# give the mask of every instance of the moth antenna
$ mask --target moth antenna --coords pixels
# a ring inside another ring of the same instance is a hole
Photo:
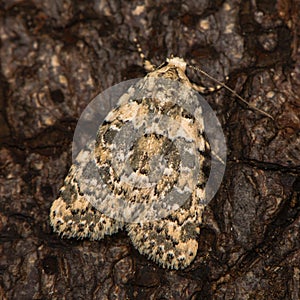
[[[188,66],[204,75],[208,78],[217,83],[218,83],[218,87],[217,85],[216,89],[222,87],[228,90],[229,91],[236,97],[245,104],[252,109],[257,111],[263,115],[264,115],[273,120],[275,119],[269,114],[257,108],[248,102],[232,89],[228,86],[220,81],[216,79],[204,71],[194,66],[190,65],[188,65]],[[196,85],[197,84],[192,84],[194,89],[195,89],[200,92],[203,92],[203,88]],[[227,76],[226,80],[228,78]]]
[[[143,62],[144,69],[148,72],[151,72],[155,70],[156,69],[155,65],[154,65],[149,61],[151,60],[146,59],[145,55],[139,42],[137,38],[134,38],[134,41],[136,45],[137,50]]]

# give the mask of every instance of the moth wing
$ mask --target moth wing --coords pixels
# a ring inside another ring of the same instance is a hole
[[[54,201],[50,210],[50,222],[55,231],[65,237],[70,238],[74,237],[81,238],[89,238],[93,240],[97,240],[102,239],[106,235],[110,235],[123,228],[123,223],[113,219],[103,214],[92,205],[86,198],[80,189],[80,184],[77,182],[80,180],[80,176],[76,176],[80,169],[84,167],[82,164],[73,164],[70,169],[69,173],[65,179],[64,184],[60,191],[59,197]],[[88,155],[87,159],[91,159],[92,152],[91,150],[87,151]],[[101,190],[101,186],[98,186],[99,190]]]
[[[127,224],[126,228],[133,244],[140,253],[164,267],[174,269],[182,269],[188,266],[194,259],[197,253],[198,247],[197,236],[200,232],[200,226],[201,216],[197,217],[197,221],[193,218],[184,218],[187,212],[181,209],[181,212],[174,213],[166,218],[152,222],[140,224],[141,223]]]

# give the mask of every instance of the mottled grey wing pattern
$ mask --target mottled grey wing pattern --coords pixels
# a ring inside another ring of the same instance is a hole
[[[200,232],[200,226],[202,213],[205,207],[194,200],[194,203],[191,203],[179,209],[166,218],[152,222],[140,224],[128,224],[126,228],[133,244],[138,251],[164,267],[176,269],[182,269],[188,266],[196,256],[198,247],[197,236]]]
[[[180,105],[168,100],[172,95],[172,87],[167,87],[163,83],[159,86],[153,86],[153,82],[147,82],[148,78],[166,78],[178,83],[178,89],[182,85],[193,88],[185,74],[185,63],[180,59],[174,58],[166,65],[150,73],[131,88],[120,99],[118,106],[110,112],[99,129],[95,145],[89,145],[81,151],[65,180],[58,199],[53,202],[50,213],[50,221],[55,231],[67,238],[75,237],[80,238],[101,239],[106,235],[112,234],[123,228],[126,221],[119,212],[114,212],[122,201],[129,205],[139,203],[139,209],[146,207],[145,211],[135,211],[139,219],[126,224],[126,228],[133,244],[140,253],[167,268],[182,269],[189,265],[195,257],[198,249],[197,235],[199,234],[202,214],[205,207],[205,195],[204,188],[209,170],[210,148],[205,136],[203,123],[197,121],[192,114]],[[148,177],[149,188],[138,188],[121,180],[129,171],[125,167],[119,166],[115,156],[126,156],[125,161],[137,179]],[[137,140],[133,140],[127,154],[122,152],[122,143],[117,144],[116,137],[122,128],[129,124],[132,131],[138,132],[140,136]],[[159,203],[170,191],[177,190],[179,196],[186,187],[193,187],[185,201],[179,205],[174,197],[168,202]],[[150,184],[151,180],[152,161],[162,166],[158,182],[154,186]],[[196,162],[191,161],[190,144],[195,143],[197,157]],[[90,178],[89,162],[96,166],[95,177]],[[188,132],[189,138],[183,133],[178,136],[179,129],[174,129],[178,124]],[[196,171],[195,182],[189,182],[188,174]],[[165,128],[169,125],[165,121],[170,119],[175,120],[170,129]],[[106,195],[105,189],[110,190],[113,200]],[[188,102],[191,96],[187,94],[183,98]],[[106,208],[101,209],[101,202],[105,203]],[[159,133],[153,133],[153,128],[157,129]],[[158,120],[151,116],[159,116]],[[144,213],[146,219],[141,220]],[[201,114],[201,109],[196,113]]]
[[[73,164],[70,169],[69,173],[65,179],[64,184],[60,191],[58,199],[53,202],[50,213],[50,221],[54,231],[59,233],[63,237],[70,238],[74,237],[79,238],[89,238],[93,240],[97,240],[101,239],[106,235],[110,235],[117,232],[118,230],[123,228],[123,223],[109,217],[103,214],[98,210],[88,201],[86,199],[85,195],[81,192],[78,184],[77,175],[79,164]],[[79,156],[85,153],[92,154],[89,148],[81,151]]]

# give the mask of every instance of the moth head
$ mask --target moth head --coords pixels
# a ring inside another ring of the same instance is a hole
[[[187,64],[184,60],[184,59],[177,57],[170,57],[172,58],[167,58],[167,60],[166,60],[168,64],[173,65],[179,68],[184,72],[186,71],[186,68]]]

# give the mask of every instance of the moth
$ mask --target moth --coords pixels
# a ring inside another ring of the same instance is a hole
[[[164,268],[175,269],[183,269],[190,265],[196,256],[198,248],[197,238],[200,232],[203,212],[207,204],[205,187],[210,173],[212,150],[206,135],[206,128],[201,120],[203,111],[196,105],[192,111],[183,104],[193,97],[193,92],[203,92],[208,89],[196,85],[190,81],[186,74],[187,63],[179,57],[172,57],[159,67],[154,69],[149,63],[147,69],[151,71],[121,96],[118,104],[107,116],[99,128],[94,146],[89,145],[79,153],[76,161],[71,167],[57,198],[53,203],[50,210],[50,222],[55,232],[66,238],[88,238],[92,240],[100,240],[123,229],[127,231],[133,245],[138,251]],[[172,100],[176,92],[183,99],[178,102]],[[214,88],[208,88],[209,92],[224,86],[220,83]],[[191,160],[192,147],[194,152]],[[187,178],[191,172],[191,179]]]

